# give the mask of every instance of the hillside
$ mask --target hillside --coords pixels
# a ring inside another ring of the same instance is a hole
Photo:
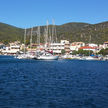
[[[65,39],[69,40],[70,42],[77,41],[89,42],[90,36],[91,34],[91,42],[96,43],[103,43],[104,41],[108,41],[108,22],[104,22],[96,24],[81,23],[77,23],[73,22],[75,23],[68,23],[61,25],[56,25],[57,36],[58,40]],[[9,25],[2,23],[0,23],[0,41],[3,42],[8,42],[12,41],[19,40],[23,41],[23,37],[24,31],[23,29],[19,28]],[[44,39],[43,33],[44,35],[44,30],[45,26],[41,26],[41,42],[43,42],[43,37]],[[33,41],[36,42],[36,35],[37,27],[34,27],[33,37]],[[30,34],[30,29],[28,29],[27,32],[27,39],[29,42]],[[49,27],[51,30],[52,26],[52,25],[50,25]]]
[[[0,42],[5,42],[3,43],[11,42],[17,40],[22,40],[23,30],[23,29],[12,26],[7,24],[1,23],[0,24]]]
[[[61,38],[70,40],[71,42],[76,41],[82,41],[87,43],[88,41],[89,43],[90,36],[91,34],[91,42],[96,43],[103,43],[103,42],[108,40],[108,22],[102,22],[104,23],[94,24],[89,24],[81,23],[82,26],[79,25],[78,24],[77,28],[71,28],[73,29],[69,28],[71,24],[72,26],[73,24],[74,23],[70,23],[68,24],[68,29],[67,31],[65,27],[67,26],[63,27],[65,25],[61,25],[61,28],[62,26],[65,30],[62,31],[62,30],[59,32],[60,27],[56,28],[58,29],[58,36]],[[80,26],[80,28],[78,27]]]

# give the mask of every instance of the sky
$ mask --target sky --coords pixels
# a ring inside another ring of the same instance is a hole
[[[108,21],[108,0],[0,0],[0,22],[8,24],[21,28],[28,28],[36,26],[46,25],[46,21],[48,20],[50,25],[51,23],[52,25],[52,19],[54,19],[56,25],[60,25],[65,23],[74,22],[82,22],[89,23],[93,24],[101,22]]]

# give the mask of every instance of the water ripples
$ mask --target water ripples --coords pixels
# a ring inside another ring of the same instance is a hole
[[[108,62],[96,61],[87,61],[69,60],[47,61],[25,60],[19,60],[9,56],[0,56],[0,108],[108,108]]]

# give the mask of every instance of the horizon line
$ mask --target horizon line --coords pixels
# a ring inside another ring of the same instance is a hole
[[[54,25],[58,26],[70,23],[82,23],[89,24],[93,25],[102,23],[107,22],[108,22],[108,20],[104,21],[94,23],[84,22],[77,21],[69,22],[68,22],[60,24],[56,24]],[[0,22],[0,23],[9,25],[10,26],[17,27],[15,28],[26,29],[24,28],[28,29],[34,27],[43,26],[47,26],[45,25],[35,25],[37,26],[33,25],[35,26],[25,27],[19,27],[13,24],[6,23],[4,22]],[[50,24],[48,25],[52,25],[54,24]]]

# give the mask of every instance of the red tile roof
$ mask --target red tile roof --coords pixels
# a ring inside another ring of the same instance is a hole
[[[96,49],[97,47],[85,46],[81,47],[78,49]]]

